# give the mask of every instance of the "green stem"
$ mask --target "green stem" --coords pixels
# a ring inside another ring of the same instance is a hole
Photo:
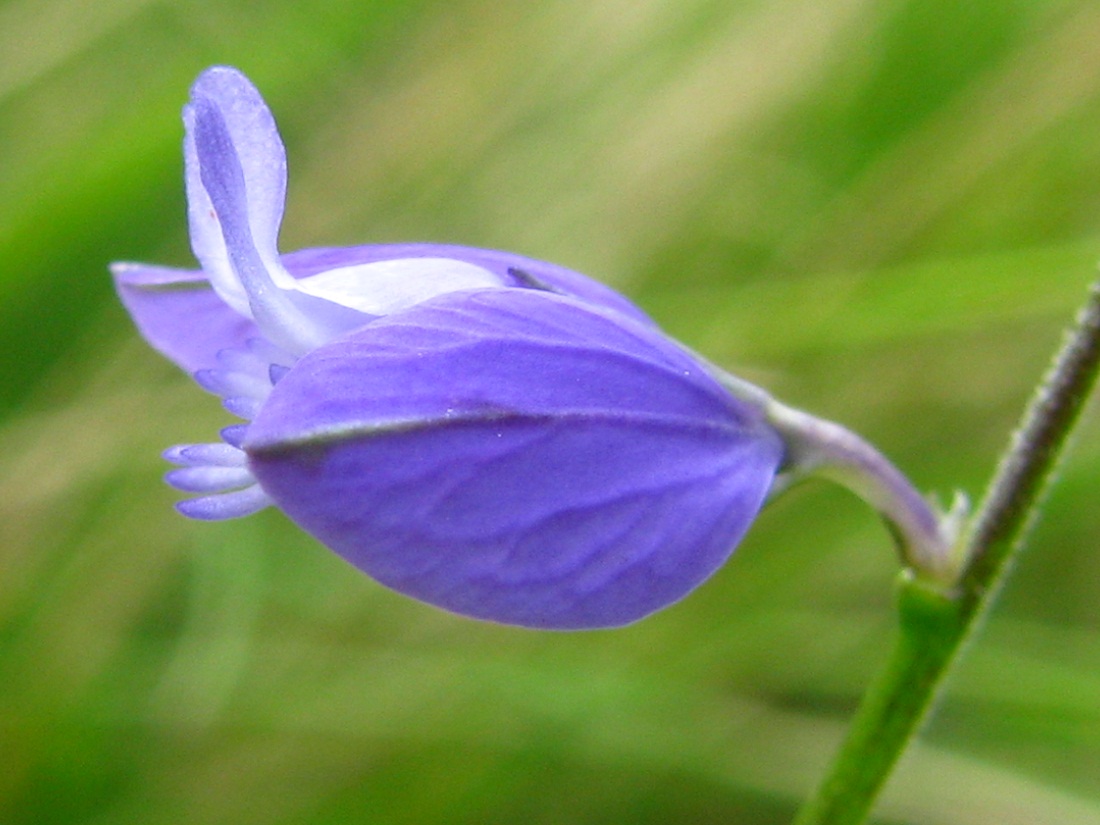
[[[987,611],[1006,578],[1014,556],[1018,554],[1058,458],[1097,377],[1100,366],[1100,280],[1093,285],[1088,302],[1028,408],[1010,446],[963,541],[960,557],[967,560],[957,586],[946,591],[910,575],[903,575],[899,597],[899,632],[889,661],[866,694],[846,738],[825,779],[795,820],[795,825],[856,825],[864,821],[893,767],[935,702],[938,688],[966,638]]]

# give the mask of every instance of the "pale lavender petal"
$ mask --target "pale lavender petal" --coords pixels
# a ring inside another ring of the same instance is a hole
[[[241,192],[242,217],[262,263],[270,269],[277,264],[277,239],[285,202],[286,182],[286,162],[285,151],[272,115],[256,88],[238,70],[228,67],[214,67],[201,74],[191,89],[191,103],[184,110],[186,133],[184,145],[190,233],[193,251],[214,283],[219,293],[241,313],[249,313],[247,299],[233,272],[223,230],[205,184],[195,137],[195,104],[210,105],[218,111],[225,126],[233,154],[240,160],[242,184],[247,190]]]
[[[353,325],[362,322],[362,314],[324,300],[301,294],[294,289],[295,280],[284,270],[274,245],[269,248],[259,247],[253,235],[248,186],[242,162],[218,102],[204,97],[194,97],[187,111],[189,140],[193,143],[201,183],[225,242],[233,283],[244,291],[247,306],[242,310],[238,295],[222,283],[222,273],[202,261],[214,287],[237,311],[248,311],[266,338],[292,354],[299,355],[323,343],[350,325],[329,326],[327,314],[308,311],[313,306],[330,309],[338,320],[345,316],[354,318]]]
[[[208,493],[239,488],[255,483],[252,474],[244,467],[194,466],[171,471],[164,478],[170,485],[182,491]]]
[[[241,450],[226,443],[205,443],[201,444],[177,445],[165,451],[163,455],[166,460],[184,466],[196,466],[207,465],[227,467],[243,467],[246,463],[246,455]]]
[[[239,424],[225,427],[220,430],[220,435],[226,443],[236,448],[240,448],[247,434],[249,425]]]
[[[218,298],[203,272],[123,263],[112,265],[117,289],[140,331],[157,350],[191,373],[214,364],[214,357],[220,349],[240,349],[247,339],[257,339],[261,333],[252,320],[232,310]],[[316,248],[301,250],[282,256],[286,269],[296,278],[309,277],[327,269],[402,258],[448,257],[482,266],[507,280],[509,269],[520,269],[558,290],[599,306],[610,308],[651,325],[649,318],[626,298],[599,283],[566,268],[509,253],[451,245],[417,244],[385,244],[338,248]],[[285,367],[290,359],[269,345],[266,356],[274,363],[281,359]],[[342,326],[357,326],[353,321]]]
[[[503,283],[523,287],[523,280],[511,274],[511,270],[518,270],[556,290],[595,305],[615,310],[647,324],[653,323],[644,312],[621,294],[582,274],[567,268],[513,253],[450,244],[401,243],[356,246],[311,248],[289,253],[283,256],[284,267],[296,278],[308,277],[329,269],[388,260],[411,258],[451,258],[478,266],[497,274]]]
[[[189,212],[194,250],[217,293],[236,310],[253,318],[266,338],[293,355],[299,355],[368,320],[362,312],[338,302],[300,292],[293,277],[284,269],[277,248],[278,227],[285,193],[285,154],[270,114],[255,88],[238,71],[220,66],[203,74],[193,87],[191,101],[184,111]]]
[[[245,446],[254,475],[288,516],[361,569],[397,590],[465,615],[533,627],[586,628],[625,624],[678,600],[710,575],[728,556],[759,509],[783,454],[781,442],[755,410],[732,399],[686,352],[650,327],[558,295],[528,290],[490,290],[442,297],[373,323],[303,358],[279,383],[249,429]]]
[[[279,365],[287,367],[293,364],[296,359],[264,338],[257,337],[249,340],[246,345],[246,349],[253,363],[267,369],[274,365]]]
[[[515,286],[514,280],[506,279],[482,267],[452,258],[423,257],[393,259],[337,268],[297,280],[299,290],[307,294],[357,310],[370,319],[405,309],[441,294],[463,290]]]
[[[209,392],[223,397],[242,396],[257,398],[265,395],[270,388],[270,383],[256,378],[252,375],[224,370],[210,369],[196,371],[193,376],[198,384]]]
[[[222,520],[250,515],[271,505],[272,501],[257,484],[241,490],[177,502],[176,507],[179,512],[188,517],[201,520]]]
[[[240,418],[251,420],[257,414],[263,403],[262,399],[240,396],[235,397],[228,397],[223,399],[223,405],[226,410]]]
[[[255,324],[226,305],[212,289],[203,272],[127,263],[115,263],[111,268],[117,292],[140,332],[153,347],[189,373],[214,364],[218,351],[244,346],[248,340],[261,334]]]

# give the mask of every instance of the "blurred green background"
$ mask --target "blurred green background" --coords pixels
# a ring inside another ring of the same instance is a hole
[[[229,415],[141,342],[113,296],[105,265],[115,259],[189,266],[178,113],[194,75],[214,62],[240,66],[267,96],[289,145],[290,198],[281,247],[426,239],[503,248],[569,265],[622,289],[685,342],[790,402],[852,426],[888,452],[923,490],[979,492],[1100,259],[1100,4],[1085,0],[550,0],[546,2],[300,0],[5,0],[0,3],[0,778],[0,823],[185,823],[785,823],[822,772],[890,638],[894,560],[887,533],[865,506],[827,483],[807,484],[768,508],[726,569],[681,604],[625,630],[550,635],[474,623],[404,599],[367,580],[271,511],[238,522],[204,525],[177,516],[158,452],[173,443],[210,440]],[[1011,584],[949,685],[946,701],[886,789],[877,823],[1100,823],[1100,521],[1096,506],[1100,442],[1094,406]]]

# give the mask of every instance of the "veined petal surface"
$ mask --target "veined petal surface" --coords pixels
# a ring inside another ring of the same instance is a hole
[[[294,521],[364,571],[396,590],[459,613],[510,624],[563,629],[606,627],[630,623],[679,599],[719,568],[755,517],[782,457],[782,444],[754,409],[731,398],[693,358],[652,327],[557,294],[523,289],[453,292],[374,322],[305,356],[281,379],[249,428],[244,445],[252,471],[265,490]]]

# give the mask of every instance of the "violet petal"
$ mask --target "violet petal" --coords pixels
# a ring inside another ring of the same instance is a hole
[[[405,258],[450,258],[479,266],[498,275],[504,284],[517,283],[508,270],[520,270],[566,294],[595,305],[621,312],[636,320],[653,324],[642,310],[618,292],[580,273],[561,266],[514,253],[450,244],[410,243],[394,243],[341,247],[307,248],[283,255],[284,266],[297,278],[307,277],[333,268]]]
[[[189,373],[214,365],[218,351],[244,346],[247,340],[260,334],[254,322],[234,311],[213,291],[203,272],[129,263],[115,263],[111,268],[118,294],[143,337],[158,351]]]
[[[693,358],[653,328],[559,295],[530,290],[488,290],[447,295],[373,323],[304,357],[280,382],[248,430],[245,446],[253,473],[267,492],[292,519],[361,569],[398,591],[462,614],[513,624],[547,628],[591,628],[628,624],[683,597],[722,564],[755,517],[782,456],[781,442],[754,410],[730,397]]]
[[[239,490],[176,502],[176,509],[182,514],[190,518],[201,520],[223,520],[241,517],[253,514],[271,505],[271,500],[257,483]]]
[[[190,103],[184,110],[186,133],[184,145],[190,234],[193,251],[223,298],[242,314],[249,314],[247,298],[232,269],[229,249],[204,180],[195,137],[196,103],[216,109],[225,126],[232,150],[238,159],[247,193],[240,193],[244,203],[240,217],[246,222],[247,231],[263,264],[270,270],[275,268],[277,239],[285,202],[286,184],[286,155],[273,116],[255,87],[236,69],[218,66],[203,72],[192,86]]]

